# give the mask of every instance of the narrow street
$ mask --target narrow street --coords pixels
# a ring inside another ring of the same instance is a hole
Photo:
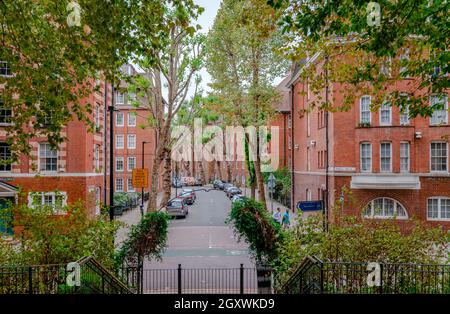
[[[247,246],[243,241],[239,243],[235,237],[231,228],[225,222],[231,207],[231,202],[222,191],[212,191],[208,192],[202,191],[196,192],[197,196],[195,203],[189,206],[189,215],[185,218],[171,219],[169,226],[167,248],[163,257],[162,261],[145,261],[145,269],[174,269],[180,264],[185,268],[238,268],[241,263],[246,267],[255,267],[248,253]],[[116,218],[129,226],[138,222],[140,218],[139,206]],[[127,236],[129,227],[120,229],[116,238],[117,247]],[[213,186],[195,187],[193,189],[211,188]],[[175,196],[175,189],[172,189],[172,196]]]
[[[222,191],[198,191],[196,200],[194,204],[189,206],[189,215],[185,218],[172,219],[169,226],[168,239],[168,246],[161,262],[149,261],[145,262],[145,268],[175,268],[180,264],[185,268],[238,268],[242,262],[245,267],[253,267],[253,263],[251,260],[245,243],[238,243],[231,228],[225,224],[225,220],[230,210],[231,202]]]

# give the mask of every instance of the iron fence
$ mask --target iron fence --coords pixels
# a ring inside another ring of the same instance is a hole
[[[271,293],[271,281],[270,270],[263,271],[258,274],[257,268],[246,268],[242,265],[238,268],[182,268],[180,264],[176,269],[141,269],[134,267],[127,267],[122,269],[119,276],[134,292],[148,294],[242,294]]]
[[[67,270],[67,264],[42,265],[24,266],[0,266],[0,294],[104,294],[112,294],[133,293],[129,288],[94,259],[91,257],[81,258],[78,262],[79,270],[79,285],[75,282],[74,284],[68,284],[67,280],[70,275],[75,281],[77,280],[72,269]]]
[[[382,263],[378,263],[377,268],[369,267],[368,263],[344,262],[323,262],[316,258],[312,257],[308,257],[278,291],[279,293],[298,294],[314,294],[318,293],[331,294],[441,294],[450,294],[450,265],[418,264]]]

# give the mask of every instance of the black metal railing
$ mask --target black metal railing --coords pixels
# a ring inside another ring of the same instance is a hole
[[[313,293],[336,294],[414,294],[418,293],[423,294],[450,294],[450,265],[416,264],[378,263],[376,267],[370,266],[366,263],[346,262],[323,262],[316,258],[309,257],[304,260],[300,266],[278,291],[280,293],[307,294]]]
[[[183,268],[178,264],[178,268],[170,269],[140,269],[137,267],[124,267],[120,272],[119,278],[124,282],[136,293],[153,294],[242,294],[271,293],[270,277],[266,277],[258,276],[257,268],[247,268],[242,265],[238,268]]]
[[[79,278],[73,277],[74,283],[67,283],[68,276],[73,276],[73,270],[67,268],[67,264],[40,265],[24,266],[0,266],[0,294],[67,294],[100,293],[114,294],[133,293],[130,289],[109,271],[106,269],[92,257],[81,258],[77,263],[79,266]]]

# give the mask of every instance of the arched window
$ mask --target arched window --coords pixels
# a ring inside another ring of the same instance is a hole
[[[363,213],[364,217],[369,218],[388,218],[407,219],[408,217],[407,213],[403,205],[397,201],[391,198],[383,197],[381,198],[377,198],[369,202],[365,208],[364,207]]]

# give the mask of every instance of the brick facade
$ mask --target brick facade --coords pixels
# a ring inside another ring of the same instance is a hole
[[[400,121],[401,112],[398,107],[392,106],[390,110],[390,123],[381,123],[380,110],[370,111],[370,126],[361,125],[361,95],[357,95],[349,111],[328,113],[329,156],[329,204],[333,205],[341,196],[341,192],[344,187],[350,189],[354,199],[353,203],[344,194],[344,206],[334,209],[330,205],[330,216],[331,222],[338,212],[349,215],[362,215],[363,211],[372,200],[379,198],[392,199],[406,209],[407,219],[398,222],[405,228],[411,227],[411,220],[414,216],[430,225],[441,226],[450,230],[450,207],[448,216],[436,220],[427,211],[429,207],[429,199],[435,197],[446,201],[450,198],[449,145],[448,136],[450,132],[447,103],[447,122],[433,126],[429,117],[418,117],[411,119],[405,124]],[[310,111],[306,110],[314,99],[314,95],[308,92],[308,83],[293,79],[289,84],[293,93],[293,163],[293,204],[307,200],[321,200],[326,186],[326,120],[327,114],[315,107]],[[446,157],[445,171],[432,171],[430,159],[431,144],[435,142],[442,143],[442,152]],[[330,83],[330,93],[333,107],[343,106],[343,86],[337,83]],[[361,143],[370,143],[371,169],[363,172],[361,161]],[[403,91],[412,79],[406,79],[391,87],[394,90]],[[383,163],[387,168],[390,163],[391,168],[385,172],[381,167],[381,142],[386,157],[390,152],[390,158],[383,158]],[[400,164],[400,148],[402,144],[403,156],[409,146],[409,158],[403,158],[403,169]],[[388,120],[388,109],[386,109],[383,122]]]

